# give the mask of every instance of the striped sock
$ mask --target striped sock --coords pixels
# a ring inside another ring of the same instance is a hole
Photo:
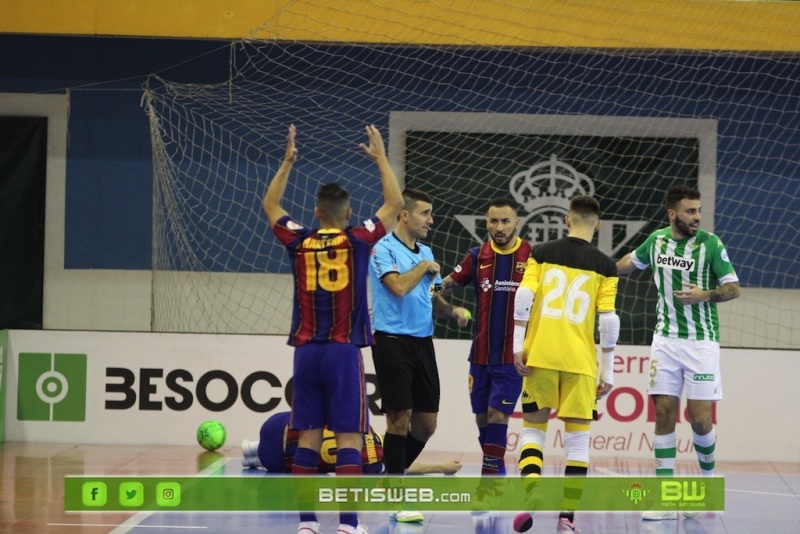
[[[526,492],[529,496],[537,487],[541,477],[543,462],[543,449],[546,437],[547,423],[530,423],[523,421],[523,428],[520,437],[520,457],[518,463],[520,475],[523,479],[523,485]]]
[[[675,432],[664,435],[654,435],[655,466],[656,476],[674,476],[674,466],[677,453],[677,440]]]
[[[707,434],[703,435],[699,435],[693,432],[693,438],[694,446],[698,459],[701,472],[703,476],[713,476],[715,467],[715,456],[716,434],[715,430],[712,426],[712,430]]]
[[[574,521],[574,513],[582,496],[589,465],[590,429],[590,424],[565,423],[565,452],[566,456],[565,481],[562,504],[562,511],[559,517]]]

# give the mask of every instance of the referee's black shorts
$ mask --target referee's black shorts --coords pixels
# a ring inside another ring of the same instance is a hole
[[[381,409],[384,413],[390,411],[411,409],[415,412],[424,412],[435,413],[439,412],[440,384],[432,337],[422,338],[404,335],[388,334],[377,330],[374,335],[375,345],[371,348],[377,377],[379,392],[381,396]]]

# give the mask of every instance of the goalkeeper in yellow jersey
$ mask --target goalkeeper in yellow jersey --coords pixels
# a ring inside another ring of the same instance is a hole
[[[613,357],[620,326],[615,310],[618,276],[615,262],[590,243],[600,224],[600,208],[597,200],[589,196],[577,196],[571,200],[566,222],[569,232],[567,237],[534,246],[523,279],[515,297],[514,353],[516,370],[524,377],[522,394],[523,428],[521,436],[519,467],[523,483],[530,493],[529,504],[535,509],[535,489],[542,471],[544,442],[550,413],[555,409],[565,425],[566,477],[585,477],[589,467],[590,423],[597,418],[596,401],[610,391],[613,384]],[[580,532],[575,526],[574,515],[582,491],[580,481],[566,484],[562,511],[556,532]],[[595,325],[598,321],[602,359],[599,373],[595,343]]]

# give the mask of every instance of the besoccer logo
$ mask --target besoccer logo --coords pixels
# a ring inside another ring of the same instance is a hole
[[[19,353],[19,364],[17,419],[21,421],[85,421],[86,403],[86,381],[87,359],[86,354]]]

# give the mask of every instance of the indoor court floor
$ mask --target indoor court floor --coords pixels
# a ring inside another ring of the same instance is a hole
[[[297,516],[293,513],[185,513],[171,512],[97,513],[64,513],[64,475],[133,476],[225,476],[253,475],[255,471],[242,468],[239,446],[231,446],[214,453],[202,451],[199,447],[80,445],[9,442],[0,445],[0,532],[57,534],[108,533],[162,534],[262,533],[291,534],[297,531]],[[760,463],[718,462],[718,474],[726,476],[726,512],[662,522],[644,522],[636,513],[580,513],[575,517],[583,534],[628,532],[657,534],[679,532],[698,534],[800,533],[800,462]],[[391,524],[386,513],[360,513],[360,521],[367,526],[370,534],[446,534],[455,533],[496,534],[513,533],[513,513],[497,513],[477,518],[468,513],[429,512],[422,524]],[[651,474],[652,461],[594,458],[590,474],[636,476]],[[479,475],[481,456],[474,454],[436,453],[424,452],[421,461],[459,460],[464,465],[459,475]],[[539,513],[534,518],[532,534],[555,532],[557,513]],[[335,534],[339,522],[336,514],[326,513],[319,516],[323,533]],[[562,459],[545,457],[545,475],[556,475],[563,472]],[[695,463],[687,459],[678,461],[676,474],[698,476]],[[509,455],[506,460],[511,466],[517,459]]]

